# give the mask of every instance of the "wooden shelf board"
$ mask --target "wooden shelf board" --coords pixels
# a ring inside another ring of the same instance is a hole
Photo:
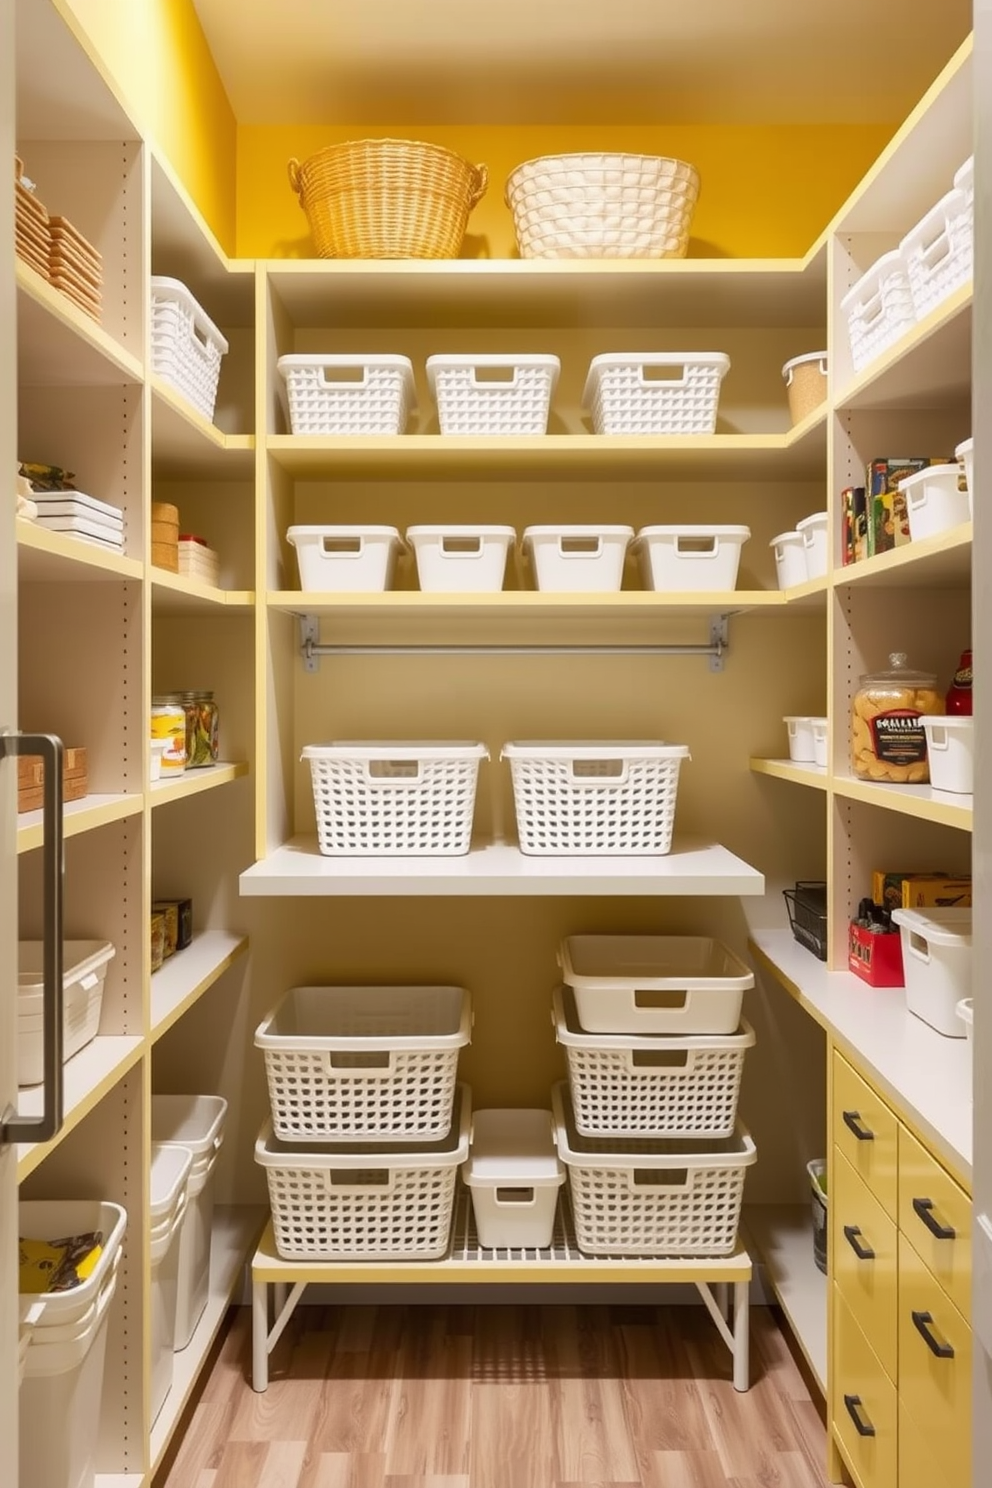
[[[684,594],[631,591],[597,594],[566,594],[520,590],[491,593],[452,594],[394,590],[381,593],[356,594],[273,591],[267,595],[268,608],[297,615],[372,616],[390,615],[402,618],[463,611],[482,618],[538,615],[599,618],[618,616],[645,618],[653,616],[692,617],[760,610],[785,615],[789,609],[785,593],[777,590],[716,592]]]
[[[724,847],[700,838],[677,838],[669,855],[650,857],[526,857],[516,847],[499,844],[476,847],[465,857],[404,859],[325,857],[318,852],[316,838],[299,837],[280,847],[240,875],[240,889],[243,896],[566,896],[761,895],[764,891],[764,876]]]
[[[247,761],[233,762],[219,762],[211,766],[186,771],[178,780],[160,780],[150,785],[151,805],[157,807],[198,794],[204,791],[221,787],[248,773],[249,767]]]
[[[266,1222],[268,1210],[260,1206],[221,1207],[215,1208],[211,1244],[209,1294],[205,1309],[189,1344],[174,1355],[172,1384],[160,1413],[152,1426],[150,1438],[151,1474],[156,1472],[168,1448],[229,1308],[241,1284],[245,1268]]]
[[[140,384],[144,375],[141,360],[121,345],[96,321],[23,261],[16,259],[18,378],[22,387],[69,386],[118,386],[122,383]]]
[[[928,785],[899,785],[863,781],[846,775],[833,775],[830,783],[835,794],[894,812],[971,832],[973,817],[973,796],[939,791]]]
[[[828,776],[826,768],[812,763],[798,763],[788,759],[752,757],[749,762],[752,773],[762,774],[804,786],[826,791],[828,787]]]
[[[840,410],[935,408],[970,403],[973,288],[970,283],[959,288],[896,343],[881,354],[835,397],[835,407]]]
[[[138,814],[143,810],[144,798],[142,794],[91,794],[79,800],[65,803],[63,815],[63,837],[68,838]],[[41,810],[18,814],[17,847],[18,854],[41,847],[43,842],[43,814]]]
[[[813,1230],[811,1206],[807,1205],[746,1205],[743,1210],[742,1225],[755,1260],[763,1264],[766,1278],[787,1320],[821,1393],[825,1396],[827,1388],[827,1336],[828,1278],[817,1269],[813,1256]]]
[[[142,1057],[145,1042],[139,1037],[99,1035],[64,1064],[64,1121],[61,1130],[51,1141],[44,1143],[20,1143],[17,1148],[17,1176],[20,1183],[45,1159]],[[42,1086],[19,1092],[18,1109],[22,1115],[35,1116],[41,1114],[43,1101]]]
[[[185,1014],[248,949],[248,940],[246,936],[226,931],[204,931],[195,934],[190,945],[174,953],[151,978],[151,1039],[154,1043]]]
[[[117,579],[141,580],[144,566],[136,559],[106,550],[68,534],[50,530],[32,521],[19,518],[16,522],[19,582],[65,583],[86,582],[106,583]]]
[[[152,461],[153,473],[164,478],[171,476],[201,477],[216,480],[245,480],[253,477],[255,440],[253,435],[226,434],[205,418],[180,394],[159,376],[151,374],[149,379],[152,391]]]
[[[971,575],[973,526],[970,521],[930,538],[908,544],[834,571],[832,581],[835,588],[854,586],[901,588],[954,588],[970,586]]]
[[[153,615],[171,614],[206,615],[221,613],[250,613],[254,607],[254,590],[229,590],[206,584],[198,580],[157,568],[151,568],[151,594]]]

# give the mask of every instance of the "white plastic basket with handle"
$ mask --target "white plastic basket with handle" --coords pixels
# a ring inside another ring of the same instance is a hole
[[[639,554],[644,588],[658,592],[729,592],[735,589],[743,544],[751,537],[747,526],[710,526],[698,525],[657,525],[642,528],[636,538],[636,550]]]
[[[621,588],[627,549],[634,536],[633,529],[628,526],[587,524],[562,526],[529,526],[523,532],[523,555],[532,562],[537,589],[547,592],[584,593],[614,592]]]
[[[957,289],[971,279],[973,268],[973,237],[970,208],[964,191],[955,188],[941,199],[902,240],[900,250],[905,263],[917,319],[921,320]]]
[[[207,420],[213,420],[221,363],[229,348],[227,341],[184,284],[173,278],[153,276],[151,280],[151,355],[152,371],[176,388]]]
[[[709,937],[640,935],[583,935],[565,937],[557,953],[565,983],[574,993],[579,1026],[587,1033],[684,1036],[699,1034],[729,1036],[738,1029],[744,992],[754,986],[754,973],[722,943]]]
[[[714,434],[721,384],[730,366],[730,358],[723,352],[692,352],[684,353],[609,353],[592,358],[583,395],[583,406],[589,409],[596,435],[639,435]]]
[[[363,355],[345,354],[290,354],[279,357],[276,366],[285,383],[291,433],[295,435],[399,435],[404,433],[416,405],[412,363],[408,357],[390,354]]]
[[[544,435],[547,430],[551,397],[561,368],[558,356],[540,354],[461,354],[428,356],[426,368],[430,390],[437,403],[440,431],[444,435]]]
[[[388,526],[344,525],[291,526],[287,531],[287,540],[296,550],[302,590],[313,592],[359,593],[383,592],[391,586],[397,558],[405,550],[398,529]]]
[[[415,554],[420,587],[423,592],[471,593],[498,592],[502,590],[509,551],[516,538],[515,528],[505,526],[461,525],[419,525],[407,529],[406,537]]]
[[[841,300],[841,310],[847,321],[852,362],[855,373],[863,370],[872,360],[896,341],[915,324],[916,314],[904,256],[898,248],[881,257],[855,284]]]

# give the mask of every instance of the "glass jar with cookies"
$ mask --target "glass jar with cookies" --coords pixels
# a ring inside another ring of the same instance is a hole
[[[925,784],[929,782],[926,736],[920,720],[925,715],[941,715],[944,710],[944,700],[936,688],[936,676],[910,669],[906,653],[897,652],[889,655],[889,669],[863,675],[852,707],[851,764],[854,775],[863,779],[884,783],[907,784]]]

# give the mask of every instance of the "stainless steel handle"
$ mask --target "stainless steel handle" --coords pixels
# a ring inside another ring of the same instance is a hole
[[[44,765],[43,800],[43,1109],[40,1117],[27,1117],[8,1110],[0,1121],[0,1143],[48,1141],[60,1130],[63,1118],[63,743],[57,736],[25,733],[0,735],[0,757],[41,756]]]

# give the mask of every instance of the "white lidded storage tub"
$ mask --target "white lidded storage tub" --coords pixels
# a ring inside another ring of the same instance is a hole
[[[575,593],[614,592],[621,588],[627,548],[634,537],[633,528],[621,525],[573,525],[563,526],[528,526],[523,532],[523,553],[532,561],[537,588],[541,591]]]
[[[153,372],[179,391],[209,422],[213,420],[221,363],[229,348],[227,341],[184,284],[174,278],[151,276],[151,363]]]
[[[115,948],[110,942],[67,940],[63,946],[63,1059],[67,1060],[88,1044],[98,1033],[107,968],[115,953]],[[43,941],[21,941],[18,946],[17,1049],[17,1078],[20,1087],[36,1085],[43,1080]]]
[[[302,758],[310,763],[320,853],[330,856],[392,857],[455,856],[467,854],[470,847],[479,762],[490,757],[484,744],[463,742],[342,742],[304,747]]]
[[[956,459],[964,466],[964,474],[968,495],[968,504],[969,518],[973,518],[974,472],[974,439],[970,437],[957,446],[955,450]]]
[[[552,1244],[558,1192],[565,1180],[565,1170],[555,1150],[551,1111],[539,1109],[486,1109],[473,1113],[470,1154],[460,1173],[470,1192],[479,1243],[487,1249],[546,1248]]]
[[[756,1160],[755,1143],[740,1124],[730,1138],[695,1141],[688,1139],[582,1137],[576,1130],[566,1084],[558,1083],[551,1090],[558,1152],[568,1171],[568,1185],[578,1247],[586,1254],[620,1256],[723,1256],[733,1253],[736,1245],[746,1169]]]
[[[21,1237],[47,1241],[98,1231],[103,1235],[103,1252],[87,1279],[69,1291],[32,1296],[29,1300],[35,1321],[24,1359],[24,1374],[19,1393],[20,1454],[18,1488],[92,1488],[99,1437],[109,1310],[114,1295],[126,1224],[126,1212],[115,1203],[92,1201],[30,1201],[19,1204],[18,1226]]]
[[[829,721],[826,717],[814,718],[810,719],[813,737],[814,762],[818,767],[826,768],[828,764],[829,736]]]
[[[770,544],[774,554],[778,587],[783,590],[805,583],[808,577],[803,533],[796,530],[774,536]]]
[[[964,1037],[964,1029],[956,1013],[957,1002],[971,991],[972,959],[972,912],[970,908],[940,907],[923,910],[900,908],[892,910],[892,919],[900,927],[907,1005],[911,1011],[943,1035],[950,1037]]]
[[[814,763],[816,759],[816,751],[813,725],[815,720],[810,716],[786,716],[782,719],[787,728],[790,761],[801,763]]]
[[[188,1150],[192,1160],[187,1186],[187,1206],[180,1233],[175,1333],[175,1348],[178,1352],[188,1346],[208,1300],[215,1186],[215,1165],[222,1142],[227,1106],[225,1098],[209,1095],[153,1095],[151,1101],[151,1133],[153,1142],[178,1144]]]
[[[900,250],[896,249],[885,254],[862,276],[841,300],[841,309],[847,320],[852,361],[855,372],[859,372],[914,325],[916,317],[905,261]]]
[[[731,364],[728,356],[721,352],[677,352],[669,353],[612,353],[595,356],[591,361],[583,396],[583,406],[589,409],[596,435],[646,435],[711,434],[715,432],[721,384]]]
[[[472,1018],[469,994],[461,988],[441,986],[315,986],[293,988],[256,1029],[255,1045],[263,1050],[274,1133],[279,1140],[292,1143],[339,1141],[419,1142],[441,1138],[450,1127],[460,1049],[470,1043]]]
[[[403,355],[309,354],[286,354],[278,358],[277,369],[285,382],[291,434],[296,435],[368,436],[404,434],[416,404],[412,361]]]
[[[151,1323],[151,1421],[157,1418],[172,1386],[178,1293],[180,1239],[188,1201],[188,1181],[193,1161],[192,1155],[185,1146],[154,1142],[151,1147],[150,1208]]]
[[[744,991],[754,987],[754,973],[724,945],[709,937],[637,935],[633,936],[585,935],[564,938],[557,954],[565,983],[573,990],[580,1030],[595,1033],[647,1035],[732,1035],[738,1030]]]
[[[663,855],[670,851],[681,761],[690,757],[688,747],[651,741],[585,742],[528,741],[506,743],[500,756],[510,761],[520,851],[526,855]]]
[[[911,540],[918,541],[936,535],[968,521],[971,516],[968,492],[959,490],[961,472],[958,463],[929,466],[899,481],[899,491],[904,495]]]
[[[347,592],[383,592],[391,586],[397,557],[403,549],[403,542],[396,527],[377,525],[297,525],[287,529],[287,540],[296,550],[301,589],[316,593]]]
[[[415,553],[420,589],[426,592],[473,593],[502,591],[508,555],[516,537],[515,529],[506,525],[418,525],[407,529],[406,538]]]
[[[755,1042],[753,1029],[745,1022],[731,1035],[691,1034],[678,1036],[590,1033],[581,1028],[572,988],[557,988],[553,995],[553,1018],[558,1042],[565,1048],[575,1128],[582,1136],[643,1136],[698,1139],[728,1137],[734,1130],[745,1053]]]
[[[736,585],[742,547],[751,535],[747,526],[655,525],[641,529],[637,536],[637,548],[639,552],[644,588],[660,592],[734,591]]]
[[[964,191],[954,186],[920,221],[903,239],[900,248],[907,273],[917,320],[923,319],[957,289],[971,280],[973,265],[972,209]]]
[[[923,715],[920,720],[925,732],[931,786],[935,789],[962,794],[971,794],[974,789],[974,718],[968,715],[932,716]]]
[[[468,1086],[457,1086],[451,1129],[442,1139],[399,1150],[382,1143],[340,1143],[304,1150],[279,1142],[267,1121],[255,1145],[255,1161],[266,1170],[276,1250],[282,1259],[293,1261],[434,1260],[442,1258],[448,1250],[458,1167],[468,1158],[472,1102]]]
[[[514,436],[543,435],[547,432],[551,396],[558,379],[560,362],[557,356],[540,354],[493,354],[433,355],[427,358],[426,367],[429,387],[438,409],[440,431],[442,435]]]
[[[797,532],[802,536],[806,570],[805,579],[810,580],[826,577],[828,570],[828,526],[829,520],[827,512],[817,512],[803,519],[797,524]]]

